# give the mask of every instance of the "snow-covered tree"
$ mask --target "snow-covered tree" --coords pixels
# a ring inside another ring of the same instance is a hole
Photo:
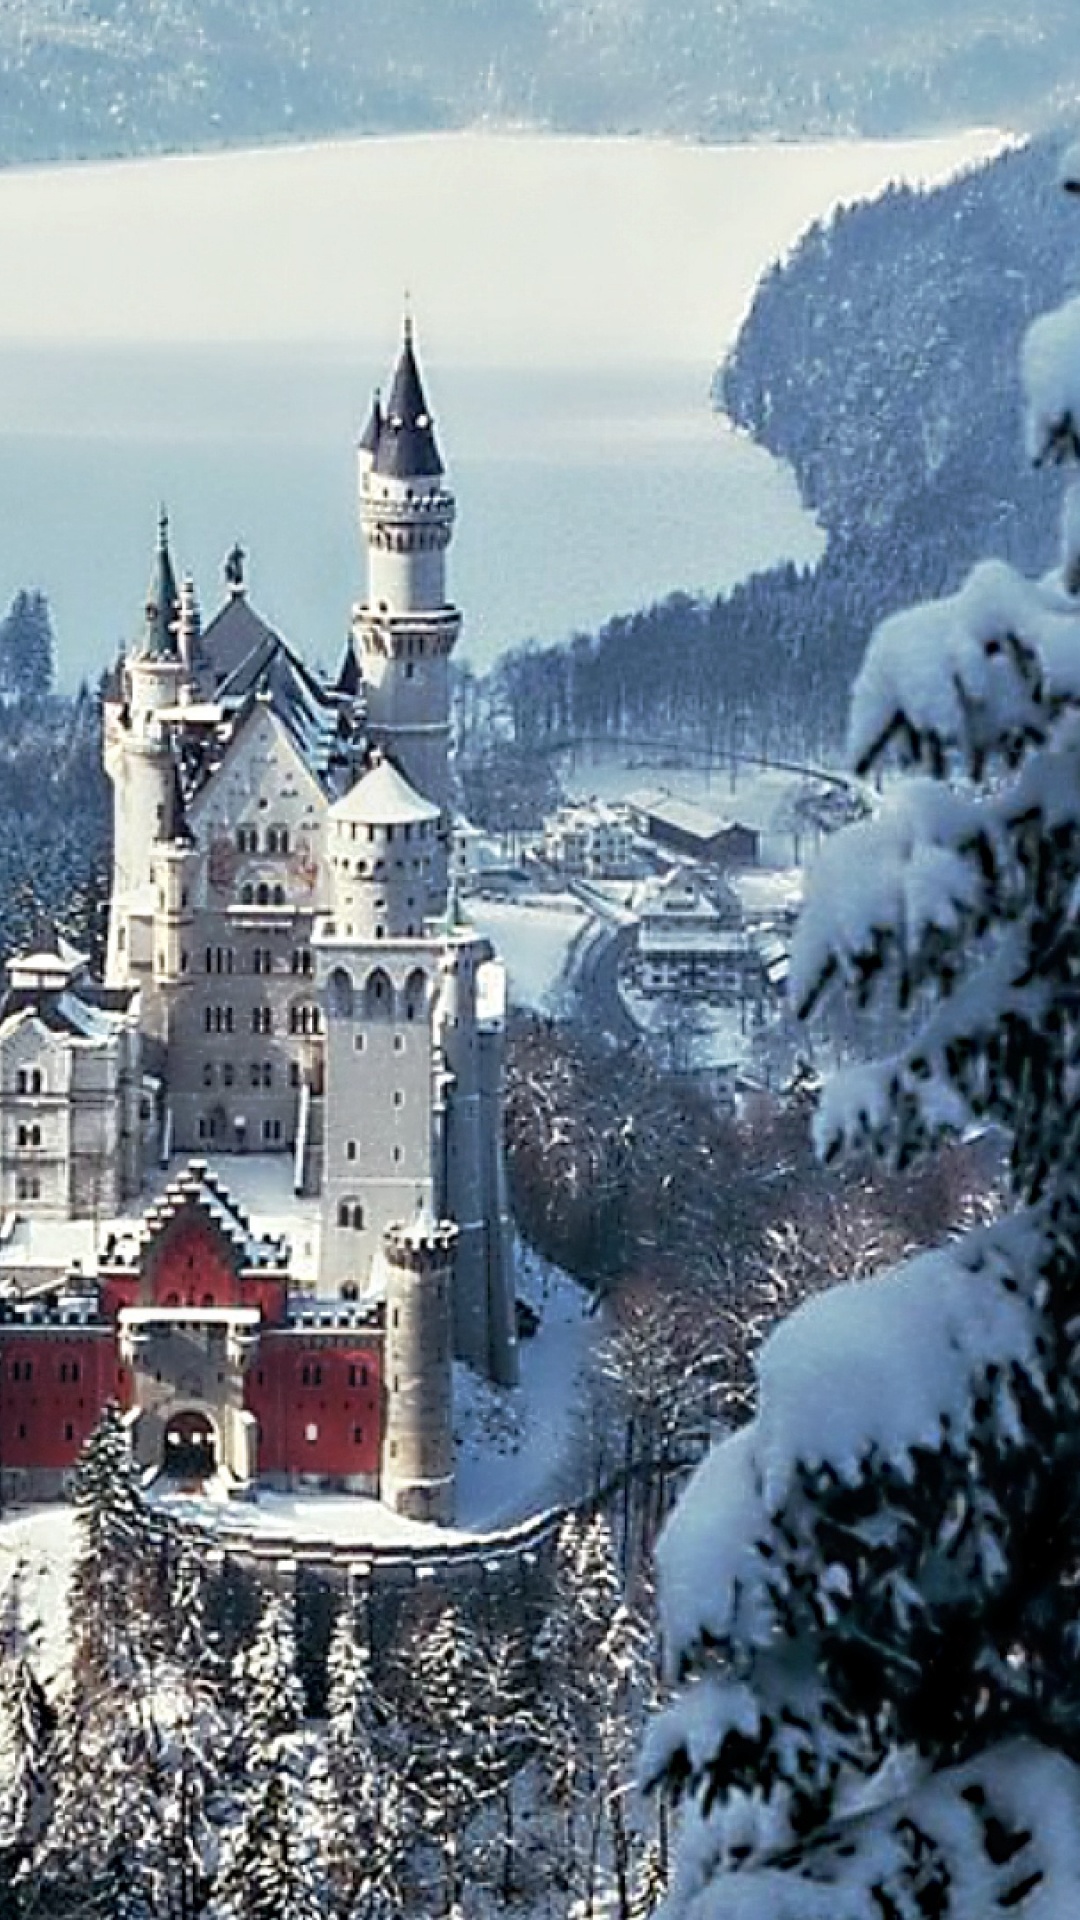
[[[406,1839],[401,1788],[394,1773],[383,1726],[385,1711],[376,1694],[369,1648],[360,1638],[351,1608],[342,1607],[332,1636],[327,1661],[329,1687],[327,1721],[326,1861],[334,1895],[346,1920],[383,1920],[399,1912]]]
[[[72,1577],[70,1612],[74,1632],[73,1669],[77,1686],[88,1688],[129,1680],[138,1665],[144,1642],[153,1637],[149,1609],[154,1566],[145,1506],[123,1416],[115,1403],[108,1404],[84,1448],[76,1470],[73,1492],[78,1546]]]
[[[7,700],[28,702],[41,701],[52,691],[55,644],[48,602],[44,594],[38,590],[19,589],[0,625],[0,691]]]
[[[212,1911],[215,1920],[325,1920],[331,1906],[315,1843],[306,1826],[298,1783],[289,1768],[287,1754],[281,1749],[256,1783],[241,1821],[226,1843]]]
[[[873,638],[855,688],[850,733],[854,763],[868,771],[893,750],[903,765],[874,817],[840,834],[821,857],[793,952],[793,988],[804,1015],[836,991],[901,1013],[904,1038],[888,1058],[843,1071],[825,1092],[815,1123],[821,1153],[868,1149],[901,1164],[942,1137],[993,1125],[1010,1141],[1011,1213],[887,1272],[814,1297],[772,1335],[760,1355],[757,1416],[702,1464],[667,1529],[659,1551],[664,1632],[678,1698],[653,1726],[645,1768],[684,1802],[671,1920],[977,1920],[1080,1912],[1080,1348],[1080,491],[1066,500],[1061,568],[1036,582],[995,561],[981,564],[951,598],[886,619]],[[1031,328],[1023,358],[1031,454],[1040,463],[1080,460],[1080,302]]]
[[[304,1696],[296,1665],[296,1633],[292,1594],[273,1591],[267,1597],[252,1643],[238,1655],[236,1666],[241,1698],[241,1712],[250,1770],[254,1772],[273,1763],[280,1745],[298,1734],[304,1716]]]
[[[3,1792],[0,1815],[0,1848],[21,1852],[34,1843],[47,1819],[53,1793],[54,1737],[57,1717],[24,1651],[5,1669],[2,1702],[3,1735],[0,1749],[3,1777]]]
[[[476,1716],[484,1679],[484,1665],[474,1627],[463,1609],[447,1604],[431,1619],[420,1622],[406,1650],[407,1667],[403,1702],[401,1780],[417,1837],[425,1839],[439,1854],[445,1911],[452,1915],[460,1904],[465,1880],[470,1828],[482,1804],[484,1779],[481,1761],[481,1742]]]

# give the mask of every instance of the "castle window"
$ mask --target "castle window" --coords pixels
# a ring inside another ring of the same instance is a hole
[[[72,1423],[68,1422],[64,1424],[64,1441],[71,1443],[74,1439],[74,1427]]]
[[[254,889],[249,882],[242,887],[240,897],[242,905],[252,905],[254,902]]]
[[[215,1296],[211,1293],[204,1293],[202,1297],[201,1304],[204,1308],[213,1308],[215,1304]]]
[[[260,1005],[252,1008],[251,1019],[251,1028],[253,1033],[262,1035],[269,1034],[272,1029],[272,1009],[266,1005]]]
[[[260,905],[268,905],[270,902],[270,891],[269,886],[265,883],[259,883],[256,890],[256,903]]]
[[[368,1373],[366,1364],[360,1364],[352,1363],[349,1368],[349,1384],[351,1388],[358,1385],[367,1387],[368,1381]]]
[[[315,1443],[318,1438],[318,1427],[316,1423],[312,1422],[306,1425],[305,1430],[305,1440],[309,1443]]]
[[[405,1037],[399,1033],[394,1036],[394,1051],[401,1054],[405,1048]]]
[[[363,1033],[357,1033],[354,1037],[354,1051],[359,1052],[364,1051],[365,1043],[365,1037]]]
[[[357,1300],[359,1296],[359,1291],[355,1282],[350,1281],[343,1284],[341,1290],[341,1296],[343,1300],[352,1302]]]
[[[255,974],[270,974],[272,970],[272,950],[255,948],[252,955],[252,969]]]
[[[298,1088],[301,1083],[301,1075],[299,1062],[294,1060],[289,1062],[289,1083],[291,1088]]]
[[[285,896],[283,887],[279,884],[274,886],[273,891],[273,905],[278,906],[285,904]]]
[[[214,1067],[212,1063],[206,1062],[203,1068],[203,1083],[204,1087],[209,1088],[213,1086],[215,1077],[214,1072]]]
[[[403,1157],[403,1151],[400,1145],[394,1145],[392,1152],[392,1156],[394,1164],[401,1164]]]
[[[393,1103],[396,1109],[402,1107],[404,1103],[404,1095],[403,1091],[399,1089],[395,1089],[393,1096]]]
[[[20,1423],[18,1429],[18,1438],[24,1441],[27,1437],[27,1427],[25,1423]]]
[[[222,1064],[221,1073],[222,1085],[227,1088],[231,1088],[234,1083],[235,1073],[233,1064],[229,1061]]]
[[[321,1016],[319,1007],[312,1003],[295,1003],[290,1007],[289,1016],[290,1032],[294,1034],[315,1035],[321,1032]]]
[[[258,844],[258,831],[256,827],[248,825],[242,825],[237,828],[236,837],[237,849],[242,853],[249,853],[256,852]]]
[[[282,1135],[282,1121],[278,1118],[264,1119],[262,1125],[262,1136],[264,1143],[271,1144],[281,1143]]]
[[[350,1161],[355,1161],[357,1156],[357,1142],[351,1139],[346,1142],[346,1158]]]
[[[354,1444],[359,1445],[363,1443],[363,1430],[362,1426],[357,1424],[353,1428],[353,1440]]]
[[[287,854],[289,850],[289,838],[288,829],[283,826],[272,826],[267,829],[266,836],[266,851],[270,854]]]

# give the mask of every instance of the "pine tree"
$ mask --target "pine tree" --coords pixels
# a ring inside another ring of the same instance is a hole
[[[138,1666],[142,1645],[152,1634],[150,1613],[154,1568],[146,1511],[122,1413],[110,1402],[84,1448],[75,1473],[73,1497],[79,1546],[73,1573],[70,1612],[74,1635],[73,1668],[77,1683],[87,1687],[130,1680]]]
[[[236,1667],[249,1770],[254,1774],[273,1765],[283,1744],[294,1740],[303,1725],[304,1697],[296,1666],[296,1632],[292,1595],[274,1591],[266,1599],[252,1642],[237,1656]]]
[[[54,638],[48,602],[44,594],[37,590],[18,590],[0,626],[0,691],[9,701],[30,704],[42,701],[52,692],[54,673]]]
[[[25,1652],[4,1671],[4,1728],[3,1757],[4,1794],[2,1848],[20,1853],[34,1845],[48,1819],[54,1788],[53,1774],[56,1715]]]
[[[856,684],[850,729],[854,761],[868,772],[893,748],[905,770],[875,815],[830,843],[818,866],[793,955],[793,987],[805,1014],[834,991],[903,1016],[903,1036],[890,1057],[846,1070],[825,1093],[815,1124],[820,1151],[870,1150],[903,1165],[926,1146],[974,1125],[998,1127],[1010,1143],[1011,1215],[881,1275],[821,1294],[775,1332],[760,1355],[757,1417],[699,1468],[660,1546],[661,1591],[669,1659],[681,1690],[650,1736],[645,1769],[686,1801],[671,1920],[845,1920],[866,1914],[951,1920],[1080,1910],[1080,1674],[1074,1594],[1080,1577],[1080,944],[1080,491],[1066,501],[1061,571],[1034,583],[1000,562],[984,563],[950,599],[888,619],[876,632]],[[1080,454],[1080,302],[1032,328],[1023,355],[1031,453],[1038,462],[1076,462]],[[1069,185],[1080,182],[1080,153],[1070,156]]]
[[[312,1838],[304,1829],[297,1781],[289,1769],[287,1756],[281,1749],[257,1782],[239,1825],[226,1844],[214,1905],[215,1920],[325,1920],[329,1910],[328,1894]]]
[[[441,1864],[445,1912],[453,1914],[462,1900],[470,1828],[481,1804],[482,1780],[476,1713],[483,1682],[483,1666],[474,1629],[462,1610],[447,1604],[428,1626],[422,1622],[408,1649],[401,1771],[403,1793],[419,1834],[437,1849]]]
[[[329,1695],[327,1721],[328,1784],[326,1857],[332,1886],[344,1914],[357,1916],[381,1913],[383,1901],[391,1912],[399,1897],[403,1857],[403,1836],[399,1814],[400,1802],[381,1724],[384,1715],[374,1688],[369,1650],[359,1639],[351,1610],[345,1606],[339,1613],[328,1654]]]

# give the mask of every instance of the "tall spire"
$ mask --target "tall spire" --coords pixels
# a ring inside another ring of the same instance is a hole
[[[380,475],[403,479],[440,477],[443,469],[435,438],[433,421],[426,400],[414,348],[414,332],[411,314],[407,309],[404,320],[402,344],[381,423],[374,459],[375,471]]]
[[[180,614],[180,601],[169,549],[169,523],[166,508],[162,504],[158,524],[158,541],[145,610],[146,622],[142,651],[150,655],[176,657],[177,653],[177,631]]]
[[[376,387],[373,393],[372,404],[367,423],[357,443],[359,454],[368,456],[372,462],[377,453],[383,425],[383,419],[380,389]]]

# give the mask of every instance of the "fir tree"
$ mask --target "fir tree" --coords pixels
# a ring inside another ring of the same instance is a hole
[[[297,1782],[289,1770],[285,1754],[280,1750],[256,1785],[238,1827],[226,1844],[214,1905],[215,1920],[325,1920],[329,1909],[327,1890],[314,1843],[301,1818]]]
[[[850,729],[854,761],[868,771],[893,747],[909,777],[890,786],[879,813],[832,842],[820,861],[793,953],[793,987],[805,1013],[834,990],[897,1009],[907,1023],[892,1055],[838,1075],[816,1117],[820,1151],[869,1150],[903,1163],[944,1135],[992,1123],[1011,1141],[1011,1215],[889,1272],[820,1295],[774,1333],[760,1355],[757,1417],[699,1468],[659,1548],[668,1653],[680,1696],[654,1727],[645,1767],[686,1801],[671,1920],[805,1920],[805,1916],[1024,1916],[1079,1908],[1080,1700],[1074,1596],[1080,1573],[1080,1143],[1080,947],[1080,492],[1066,503],[1060,572],[1033,584],[1002,563],[983,563],[952,598],[889,619],[877,630],[856,685]],[[1023,355],[1031,451],[1037,462],[1075,462],[1080,454],[1080,302],[1032,327]]]
[[[54,638],[48,602],[44,594],[37,590],[18,590],[0,626],[0,690],[9,701],[30,704],[44,700],[52,692],[54,672]]]

